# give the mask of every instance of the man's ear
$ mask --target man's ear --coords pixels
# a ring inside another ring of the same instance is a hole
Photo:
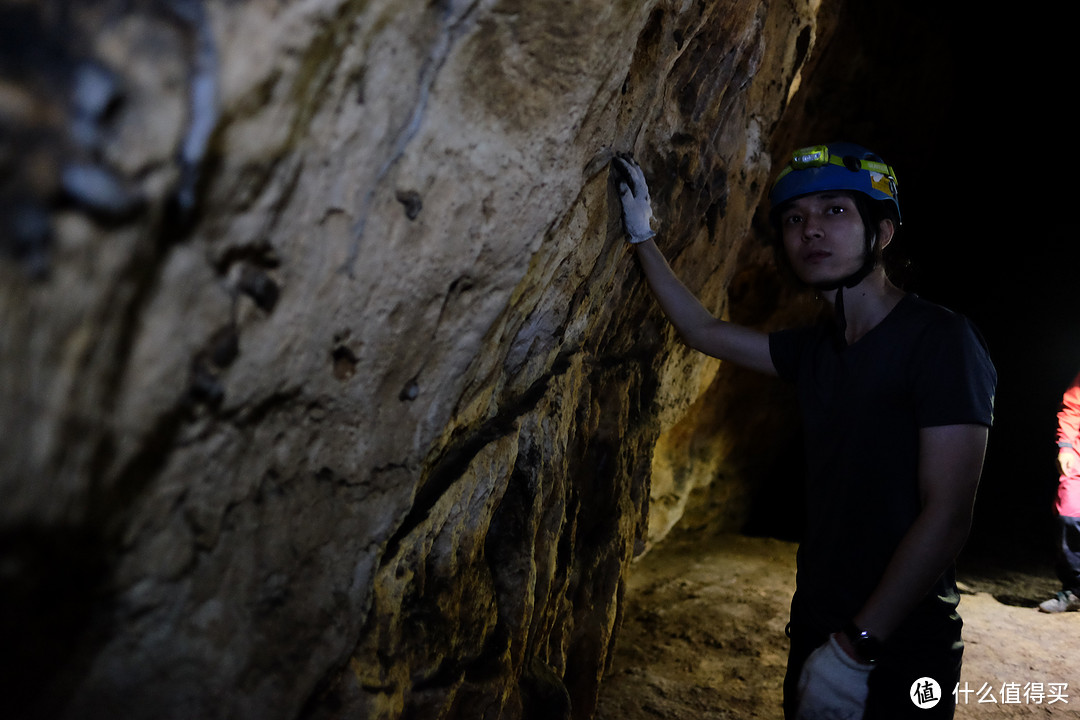
[[[878,239],[879,247],[883,250],[890,243],[894,236],[895,232],[895,225],[891,219],[882,219],[879,224]]]

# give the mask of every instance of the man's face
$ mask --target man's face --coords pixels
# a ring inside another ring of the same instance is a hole
[[[863,266],[866,243],[865,227],[854,200],[847,193],[827,191],[801,197],[791,202],[780,215],[782,238],[789,262],[800,280],[812,286],[838,281],[859,270]]]

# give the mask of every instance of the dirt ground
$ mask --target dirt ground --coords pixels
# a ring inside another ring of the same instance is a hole
[[[707,541],[675,535],[636,563],[629,581],[625,618],[616,649],[616,657],[601,692],[597,720],[651,720],[781,718],[781,688],[788,646],[784,631],[794,581],[796,545],[776,540],[729,535]],[[1059,588],[1048,566],[1033,574],[976,562],[965,565],[963,558],[957,568],[963,592],[960,610],[965,622],[965,654],[956,715],[957,720],[988,720],[1022,718],[1080,718],[1080,612],[1047,616],[1034,608]]]

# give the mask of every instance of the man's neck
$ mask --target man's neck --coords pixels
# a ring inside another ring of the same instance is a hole
[[[854,344],[882,321],[895,307],[906,293],[889,281],[883,270],[879,267],[873,271],[857,285],[843,290],[844,315],[846,323],[845,339],[848,345]],[[824,298],[835,307],[838,290],[823,291]]]

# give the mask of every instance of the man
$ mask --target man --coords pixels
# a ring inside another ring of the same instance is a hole
[[[1058,451],[1059,481],[1055,507],[1057,516],[1058,544],[1056,568],[1058,576],[1062,583],[1062,590],[1054,597],[1040,604],[1039,611],[1047,613],[1055,613],[1080,610],[1080,375],[1078,375],[1064,394],[1058,417],[1057,441]]]
[[[953,562],[967,537],[992,414],[996,373],[978,333],[965,318],[899,289],[889,279],[880,258],[901,223],[895,174],[879,157],[856,145],[839,143],[796,151],[770,192],[771,214],[778,232],[781,258],[801,281],[813,287],[833,306],[833,318],[819,326],[766,334],[715,318],[675,276],[655,242],[647,184],[639,167],[629,158],[616,158],[624,223],[648,282],[662,308],[688,345],[704,353],[795,382],[803,419],[807,461],[807,529],[798,553],[798,571],[789,627],[791,643],[785,689],[785,716],[805,720],[836,718],[952,717],[962,649]]]

